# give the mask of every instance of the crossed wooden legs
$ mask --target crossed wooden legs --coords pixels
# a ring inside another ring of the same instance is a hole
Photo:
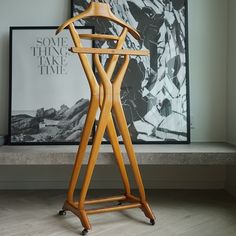
[[[91,229],[91,226],[88,219],[88,214],[102,213],[105,212],[121,210],[132,208],[141,208],[146,216],[154,223],[155,217],[150,208],[146,200],[145,192],[132,144],[120,98],[120,92],[121,84],[129,63],[129,55],[125,56],[124,61],[113,83],[110,81],[115,68],[114,61],[118,59],[113,57],[105,71],[101,63],[97,54],[94,55],[94,60],[100,79],[100,85],[94,83],[93,86],[97,86],[93,91],[99,91],[99,94],[92,94],[89,108],[79,148],[77,154],[72,176],[70,183],[67,199],[64,204],[63,210],[70,210],[80,218],[82,224],[86,230]],[[121,175],[125,190],[125,195],[117,196],[112,197],[86,201],[86,196],[97,159],[100,145],[106,128],[108,132],[115,156]],[[100,106],[101,111],[96,132],[91,151],[80,195],[79,201],[75,202],[73,198],[74,193],[84,157],[86,149],[95,119],[97,110]],[[125,166],[119,144],[111,112],[112,108],[126,148],[130,163],[140,195],[140,199],[131,194],[130,186]],[[112,201],[128,202],[129,204],[105,208],[86,210],[85,207],[86,204],[93,204]]]

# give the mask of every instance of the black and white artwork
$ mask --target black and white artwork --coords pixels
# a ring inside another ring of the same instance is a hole
[[[10,70],[10,95],[9,144],[73,144],[79,142],[86,117],[90,96],[89,86],[79,59],[77,55],[68,51],[69,47],[74,47],[69,31],[65,30],[56,36],[56,27],[11,27],[10,31],[11,41],[10,53],[11,57]],[[83,27],[78,30],[83,33],[91,33],[93,28]],[[84,45],[88,47],[92,46],[90,41],[83,41]],[[88,56],[91,63],[92,63],[91,56]]]
[[[128,34],[125,47],[136,50],[143,49],[150,49],[150,57],[132,57],[123,84],[121,93],[123,106],[133,143],[190,143],[190,137],[189,121],[188,70],[187,26],[187,1],[183,0],[104,0],[99,2],[105,2],[109,3],[112,11],[116,16],[122,19],[130,25],[138,30],[142,39],[138,41]],[[121,32],[121,27],[110,21],[106,21],[102,19],[89,18],[89,19],[77,21],[79,26],[94,26],[97,33],[114,34],[119,35]],[[72,0],[72,16],[79,14],[87,8],[91,0]],[[110,41],[95,41],[96,47],[114,47],[114,42]],[[103,65],[107,63],[108,56],[102,56]]]

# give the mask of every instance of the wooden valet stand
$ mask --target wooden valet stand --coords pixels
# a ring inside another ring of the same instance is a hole
[[[91,1],[90,5],[83,13],[68,20],[58,28],[57,33],[68,27],[74,43],[75,47],[71,48],[72,53],[77,53],[79,57],[88,80],[91,92],[91,98],[87,116],[76,158],[66,200],[61,211],[58,214],[65,215],[67,210],[73,212],[80,220],[84,228],[81,235],[84,235],[92,228],[87,215],[128,209],[133,208],[140,208],[149,219],[151,224],[155,225],[155,217],[146,200],[145,192],[142,180],[129,132],[120,97],[120,93],[121,85],[129,63],[129,55],[149,56],[149,50],[134,50],[122,49],[128,32],[136,39],[140,39],[139,33],[124,22],[117,18],[111,11],[108,4]],[[91,200],[85,200],[98,155],[100,145],[106,128],[109,136],[122,179],[125,191],[124,195]],[[119,36],[96,34],[78,34],[75,28],[74,24],[77,20],[89,17],[101,17],[119,24],[123,29]],[[85,154],[94,123],[96,118],[96,114],[99,108],[101,111],[96,132],[94,138],[86,171],[80,194],[79,201],[74,201],[74,193]],[[140,197],[136,197],[131,194],[130,185],[123,158],[120,148],[113,119],[111,112],[113,112],[126,149],[140,195]],[[81,39],[102,40],[112,40],[117,42],[115,49],[91,48],[84,48],[81,43]],[[94,204],[117,201],[119,205],[103,208],[98,208],[86,210],[85,205]],[[95,75],[87,57],[86,54],[92,54],[93,58],[99,77],[99,82],[97,82]],[[123,63],[120,68],[112,83],[111,80],[112,76],[120,56],[124,57]],[[99,57],[102,53],[110,55],[108,64],[104,70]]]

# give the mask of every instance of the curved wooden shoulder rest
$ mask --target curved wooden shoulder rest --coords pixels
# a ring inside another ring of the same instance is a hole
[[[99,17],[108,19],[118,24],[123,27],[126,27],[131,35],[138,40],[140,39],[140,34],[133,28],[127,24],[123,21],[118,18],[112,13],[108,4],[107,3],[103,3],[97,2],[92,1],[89,6],[85,11],[78,15],[68,20],[64,23],[57,29],[56,34],[57,34],[67,27],[69,25],[74,22],[78,20],[87,18],[92,17]]]

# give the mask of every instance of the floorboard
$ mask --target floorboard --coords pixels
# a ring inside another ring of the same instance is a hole
[[[176,190],[149,190],[147,194],[149,201],[158,220],[155,226],[151,226],[148,220],[139,209],[132,209],[121,212],[115,212],[103,214],[93,215],[89,217],[93,228],[88,235],[123,236],[139,236],[143,235],[158,236],[236,236],[236,199],[224,191]],[[78,219],[70,212],[65,216],[60,216],[57,214],[61,207],[66,195],[66,191],[36,190],[38,191],[0,191],[0,236],[78,236],[83,229]],[[105,196],[121,193],[123,191],[115,190],[90,190],[89,194],[90,198]]]

